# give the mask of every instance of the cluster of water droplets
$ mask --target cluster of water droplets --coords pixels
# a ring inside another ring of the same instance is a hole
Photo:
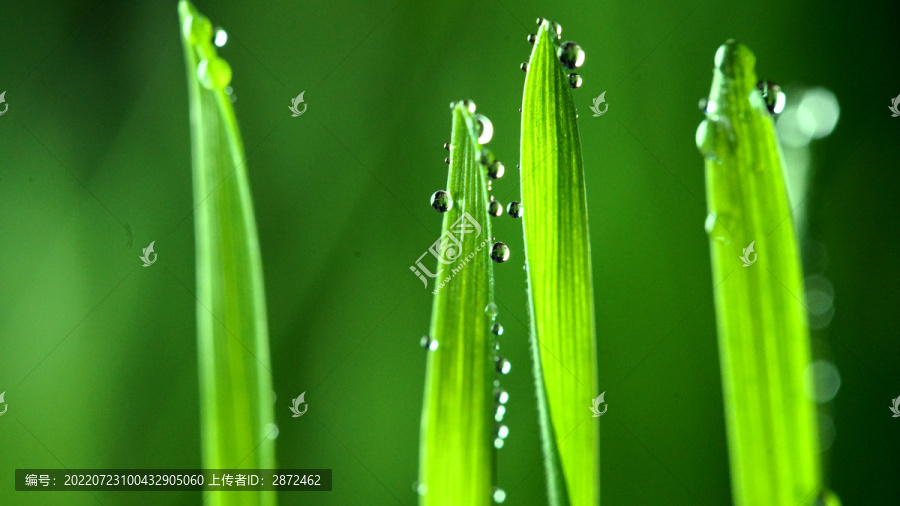
[[[217,55],[216,47],[223,47],[227,41],[228,37],[227,32],[220,28],[214,29],[209,19],[195,11],[184,16],[183,34],[193,47],[199,60],[196,71],[198,79],[202,86],[210,90],[222,90],[231,95],[229,86],[232,76],[232,70],[227,61]]]
[[[548,35],[555,37],[556,51],[557,57],[565,69],[569,70],[573,70],[582,66],[584,62],[586,54],[579,44],[573,41],[557,42],[561,39],[562,29],[561,24],[538,17],[537,22],[539,29],[545,25]],[[568,83],[571,88],[579,88],[583,84],[583,80],[579,74],[573,72],[568,74]],[[529,34],[526,40],[531,44],[535,44],[538,37],[534,34]],[[528,63],[522,63],[519,68],[526,72],[530,69]]]

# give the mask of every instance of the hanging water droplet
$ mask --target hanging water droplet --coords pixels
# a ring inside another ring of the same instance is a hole
[[[492,497],[495,503],[502,503],[506,500],[506,495],[505,491],[497,487],[493,487],[492,492]]]
[[[502,263],[507,261],[510,256],[510,252],[508,247],[504,243],[500,242],[496,242],[492,247],[491,256],[492,260],[498,263]]]
[[[769,113],[774,116],[778,115],[784,110],[786,102],[786,96],[779,85],[771,81],[760,80],[757,84],[757,87],[761,93]]]
[[[556,22],[551,21],[548,27],[550,32],[555,34],[557,39],[561,39],[562,28],[560,24]]]
[[[524,62],[520,64],[520,69],[525,72],[527,72],[529,67],[527,62]]]
[[[438,349],[439,345],[438,340],[434,339],[427,335],[420,338],[420,346],[424,349],[434,351]]]
[[[427,493],[428,488],[427,487],[424,483],[415,482],[414,484],[414,488],[417,494],[421,496],[425,496]]]
[[[207,43],[211,40],[213,33],[213,28],[211,23],[207,17],[199,15],[190,15],[185,18],[183,29],[183,33],[189,40],[192,45],[201,45]]]
[[[451,162],[451,158],[449,157],[445,157],[444,162],[444,163],[449,165]]]
[[[497,317],[498,311],[498,306],[493,302],[489,302],[485,308],[485,312],[489,317],[493,321]]]
[[[498,160],[494,160],[488,167],[488,177],[492,179],[499,179],[504,175],[505,169],[504,165]]]
[[[479,114],[475,116],[476,122],[476,132],[478,136],[478,143],[483,145],[488,143],[492,139],[493,133],[493,127],[491,121],[484,115]]]
[[[503,330],[504,330],[501,324],[499,323],[494,323],[492,326],[491,331],[493,334],[499,336],[503,334]]]
[[[536,23],[538,26],[542,25],[542,24],[545,20],[545,18],[539,17],[538,17],[536,21]]]
[[[499,351],[500,347],[500,345],[499,341],[495,340],[492,341],[492,346],[495,351]]]
[[[518,218],[522,216],[523,211],[523,207],[521,202],[515,201],[511,201],[507,208],[507,212],[510,216],[514,218]]]
[[[495,438],[494,442],[494,446],[496,449],[500,449],[502,448],[504,444],[504,440],[499,438]]]
[[[269,423],[265,425],[264,431],[265,437],[270,440],[276,440],[280,433],[280,429],[275,423]]]
[[[501,404],[505,404],[508,402],[509,396],[507,392],[503,389],[498,387],[494,391],[494,398],[495,402]],[[500,382],[495,382],[498,383]]]
[[[215,33],[214,44],[218,47],[223,47],[227,42],[228,38],[228,34],[224,29],[218,28]]]
[[[583,81],[580,75],[576,73],[572,73],[567,76],[570,88],[578,88],[582,86]]]
[[[710,122],[715,120],[705,119],[699,124],[695,136],[696,146],[704,158],[716,161],[719,161],[715,151],[715,135],[713,131],[715,127],[710,127]]]
[[[448,211],[452,206],[452,201],[450,195],[446,191],[440,190],[434,193],[431,198],[431,204],[433,208],[437,211],[442,213]]]
[[[494,417],[496,422],[501,422],[505,416],[506,408],[504,405],[498,405],[496,411],[495,410],[495,415]]]
[[[444,149],[448,151],[452,150],[451,149],[451,144],[449,143],[444,143],[443,146]]]
[[[581,67],[585,58],[585,53],[581,47],[577,43],[569,41],[560,45],[557,49],[557,56],[565,68],[570,70]]]
[[[495,364],[497,372],[504,375],[509,373],[511,369],[511,364],[509,360],[503,357],[495,357]]]
[[[498,217],[502,214],[503,210],[502,204],[496,201],[491,201],[489,205],[488,212],[491,216]]]
[[[706,109],[708,101],[707,97],[703,97],[699,99],[698,104],[699,109],[703,112],[706,113]]]
[[[505,425],[500,424],[497,428],[497,436],[501,439],[506,439],[508,436],[509,432],[509,428]]]
[[[529,34],[526,39],[530,44],[534,44],[536,41],[536,35],[534,34]]]
[[[494,156],[491,151],[486,148],[483,148],[480,154],[479,161],[482,165],[488,166],[492,164],[495,160]]]
[[[471,113],[475,113],[476,109],[476,104],[471,100],[462,100],[462,105],[467,108],[467,110]]]
[[[232,71],[230,66],[224,59],[214,56],[210,59],[204,59],[200,61],[197,70],[197,75],[200,82],[205,88],[212,90],[219,90],[224,88],[230,83],[232,76]]]

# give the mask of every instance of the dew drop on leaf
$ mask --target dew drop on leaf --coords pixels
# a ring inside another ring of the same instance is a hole
[[[492,179],[497,179],[501,178],[504,174],[505,168],[501,162],[495,159],[488,167],[488,177]]]
[[[497,372],[504,375],[509,373],[511,369],[511,364],[509,360],[503,357],[495,357],[495,364]]]
[[[501,324],[499,323],[494,323],[492,326],[491,331],[493,334],[499,336],[503,334],[503,328]]]
[[[514,218],[518,218],[522,216],[523,211],[523,207],[521,202],[515,201],[511,201],[507,208],[507,212],[510,216]]]
[[[212,90],[219,90],[223,89],[230,83],[232,76],[232,71],[230,65],[223,59],[215,56],[209,59],[202,59],[198,65],[197,73],[200,83],[206,88]]]
[[[462,100],[462,105],[471,113],[475,113],[476,109],[476,104],[471,100]]]
[[[185,18],[183,30],[185,35],[192,45],[199,45],[207,43],[212,39],[213,33],[213,28],[211,22],[205,16],[199,15],[190,15]]]
[[[498,310],[498,306],[493,302],[489,302],[485,308],[485,312],[492,321],[497,318]]]
[[[446,191],[440,190],[434,193],[431,198],[431,204],[433,208],[437,211],[442,213],[448,211],[452,206],[452,201],[449,194]]]
[[[509,432],[509,428],[505,425],[499,425],[497,429],[497,437],[498,437],[502,439],[506,439],[508,436]]]
[[[583,80],[579,74],[575,73],[568,74],[568,77],[569,86],[572,88],[578,88],[582,86]]]
[[[570,70],[581,67],[585,58],[585,53],[581,47],[577,43],[569,41],[560,45],[557,49],[557,56],[565,68]]]
[[[497,242],[492,246],[491,256],[492,260],[498,263],[502,263],[507,261],[510,256],[510,252],[508,246],[501,242]]]
[[[771,115],[776,116],[784,110],[786,102],[786,96],[779,85],[771,81],[760,80],[757,84],[757,87],[761,93],[767,108]]]
[[[492,139],[493,133],[493,127],[491,121],[484,115],[479,114],[475,116],[476,122],[476,132],[478,136],[478,143],[483,145],[488,143]]]
[[[444,160],[444,164],[445,163],[449,165],[451,162],[451,161],[450,157],[446,157]]]
[[[506,408],[504,405],[498,405],[496,411],[495,410],[495,415],[494,417],[496,422],[501,422],[505,416]]]
[[[497,201],[491,201],[488,207],[488,212],[491,216],[498,217],[502,214],[503,210],[502,204]]]
[[[451,144],[449,143],[444,143],[443,146],[444,149],[448,151],[452,150],[451,149]]]
[[[520,64],[520,69],[525,72],[527,72],[529,67],[528,65],[529,64],[524,62]]]
[[[506,494],[504,490],[497,487],[493,487],[492,492],[492,498],[495,503],[503,503],[506,498]],[[502,442],[502,438],[500,441]],[[496,440],[495,445],[496,447]]]
[[[530,44],[534,44],[536,41],[536,35],[534,34],[529,34],[526,39]]]
[[[420,346],[424,349],[434,351],[438,349],[439,345],[438,341],[426,335],[420,339]]]
[[[502,405],[508,403],[509,396],[507,392],[503,389],[498,387],[494,389],[494,398],[495,402]]]
[[[224,29],[218,28],[215,33],[214,42],[215,46],[219,47],[223,47],[227,42],[228,38],[228,34]]]
[[[550,32],[555,34],[556,38],[559,39],[561,38],[562,28],[560,24],[556,22],[551,21],[548,27]]]

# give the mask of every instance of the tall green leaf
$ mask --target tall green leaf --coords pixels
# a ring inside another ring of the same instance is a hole
[[[213,31],[209,20],[187,1],[182,0],[178,6],[182,29],[182,39],[187,69],[192,145],[195,214],[198,341],[200,379],[202,462],[204,468],[275,468],[274,443],[266,432],[274,429],[273,397],[262,268],[256,226],[247,175],[244,152],[233,108],[224,89],[231,77],[230,66],[218,56],[212,43]],[[275,492],[214,492],[206,496],[207,505],[275,505]]]
[[[490,505],[492,490],[493,432],[495,360],[490,330],[492,315],[486,309],[493,300],[493,270],[491,256],[491,228],[487,212],[489,202],[485,168],[480,162],[483,147],[479,144],[479,121],[473,114],[475,105],[467,102],[453,105],[450,164],[447,186],[453,205],[444,214],[441,239],[438,244],[441,258],[450,263],[439,262],[429,336],[436,344],[425,342],[428,353],[424,405],[421,423],[419,488],[421,505],[429,506]]]
[[[813,504],[819,495],[822,482],[814,404],[804,394],[803,374],[811,359],[799,249],[785,185],[782,159],[768,105],[757,87],[754,55],[743,45],[728,40],[716,53],[714,74],[704,120],[697,131],[697,143],[704,157],[709,216],[706,225],[710,240],[719,343],[734,501],[736,505],[803,506]]]
[[[521,179],[523,203],[526,211],[523,216],[528,272],[532,346],[551,504],[595,505],[599,504],[599,423],[590,412],[591,401],[597,394],[597,360],[590,251],[582,153],[569,79],[557,55],[558,45],[556,32],[546,20],[540,24],[526,75],[522,112],[521,155]]]

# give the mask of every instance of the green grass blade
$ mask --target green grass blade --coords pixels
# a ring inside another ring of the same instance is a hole
[[[275,468],[274,442],[266,437],[274,422],[273,401],[262,268],[256,226],[247,177],[244,152],[233,108],[224,89],[230,79],[230,67],[216,55],[210,22],[187,1],[178,3],[187,70],[192,144],[196,247],[197,307],[203,464],[204,468]],[[206,504],[227,505],[275,505],[275,492],[245,493],[219,492],[206,495]]]
[[[704,121],[698,129],[696,143],[706,158],[705,169],[709,215],[707,222],[715,290],[715,300],[734,501],[736,505],[807,506],[819,495],[821,476],[814,405],[803,392],[803,372],[811,360],[799,250],[786,189],[781,155],[772,120],[762,95],[757,89],[754,55],[744,46],[730,41],[719,48],[715,58],[716,65]]]
[[[599,423],[590,412],[591,400],[597,396],[597,360],[590,251],[582,154],[573,101],[567,75],[557,56],[557,41],[546,20],[539,28],[526,76],[522,115],[521,154],[521,183],[524,208],[523,220],[528,271],[531,321],[531,340],[535,361],[535,371],[551,504],[595,505],[599,504]]]
[[[494,422],[493,383],[496,373],[490,328],[493,318],[484,310],[493,300],[493,269],[491,257],[491,229],[487,212],[489,202],[485,167],[479,163],[482,148],[477,141],[476,121],[466,104],[456,104],[452,109],[451,159],[447,185],[453,204],[444,215],[440,251],[443,258],[456,260],[449,264],[438,263],[437,290],[433,303],[430,337],[438,342],[437,349],[428,351],[424,405],[421,423],[420,456],[420,504],[427,506],[485,505],[491,502]],[[473,228],[464,234],[457,233],[460,218],[471,225],[465,213],[481,228],[479,233]],[[461,245],[445,239],[462,237]]]

